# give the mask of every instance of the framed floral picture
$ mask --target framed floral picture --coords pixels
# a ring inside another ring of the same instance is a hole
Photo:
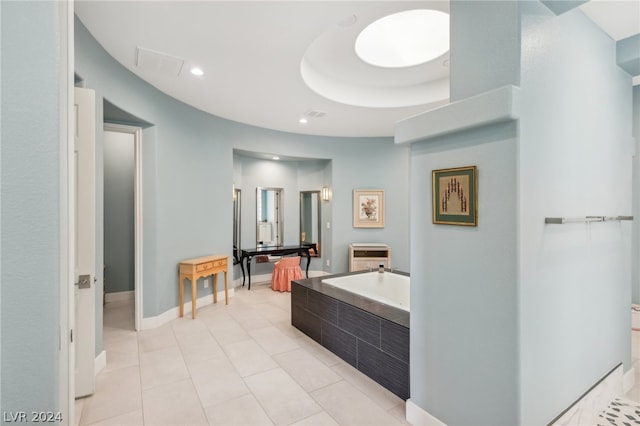
[[[366,228],[384,228],[384,190],[380,189],[373,189],[369,190],[361,189],[355,189],[353,192],[353,227]]]
[[[440,224],[458,225],[467,226],[477,226],[477,171],[476,166],[470,166],[457,168],[434,170],[432,172],[432,188],[433,198],[432,202],[433,210],[433,224]]]

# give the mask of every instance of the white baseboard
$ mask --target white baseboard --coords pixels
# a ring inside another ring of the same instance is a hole
[[[622,387],[623,387],[622,391],[623,395],[630,391],[632,389],[635,384],[635,370],[632,366],[627,372],[623,374],[622,383]]]
[[[159,327],[179,317],[179,306],[168,310],[161,314],[153,317],[146,317],[142,319],[141,326],[141,330],[147,330]],[[252,275],[252,284],[257,285],[263,284],[271,281],[271,273],[267,274]],[[232,298],[235,294],[235,288],[242,288],[242,276],[231,281],[229,288],[229,297]],[[213,304],[212,295],[206,295],[198,298],[196,301],[197,307],[201,307]],[[309,278],[320,276],[330,275],[330,273],[323,271],[317,271],[309,270]],[[190,315],[191,309],[191,302],[186,302],[184,306],[185,316]],[[218,292],[218,304],[222,300],[224,304],[224,290]],[[248,278],[245,281],[245,287],[248,287]],[[129,292],[110,293],[116,295]],[[131,298],[134,297],[133,292],[131,292]],[[107,294],[107,301],[109,301],[109,294]],[[115,297],[125,297],[123,295]]]
[[[97,376],[106,366],[107,362],[107,358],[106,351],[104,350],[95,358],[94,363],[94,375]]]
[[[142,319],[141,330],[147,330],[159,327],[179,317],[179,306],[172,308],[157,316],[144,318]],[[197,309],[208,305],[213,304],[213,298],[211,294],[200,297],[196,300]],[[190,301],[184,304],[184,309],[185,317],[191,317],[192,302]],[[217,300],[218,298],[218,304],[224,304],[225,298],[223,287],[223,291],[218,291]],[[229,299],[235,295],[235,289],[231,287],[228,290]]]
[[[135,294],[133,290],[131,291],[127,291],[108,293],[105,294],[105,300],[106,302],[110,302],[128,300],[134,300],[135,298]]]
[[[446,424],[420,407],[409,399],[406,402],[406,419],[408,423],[413,425],[436,426],[446,426]]]

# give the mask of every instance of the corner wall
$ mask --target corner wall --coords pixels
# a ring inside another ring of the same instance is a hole
[[[468,97],[404,121],[397,126],[396,143],[411,142],[411,345],[411,414],[437,424],[499,424],[514,425],[547,424],[621,361],[630,372],[631,230],[630,221],[545,225],[545,217],[623,216],[631,214],[632,185],[632,92],[630,75],[616,65],[616,44],[577,9],[556,16],[538,2],[518,2],[522,19],[522,34],[510,34],[522,49],[504,49],[507,57],[518,51],[520,89],[514,86],[507,71],[503,88],[492,90],[497,82],[491,76],[485,83],[472,79],[471,86],[489,91],[481,94],[466,92],[466,86],[455,91]],[[471,229],[432,224],[429,185],[431,169],[478,165],[478,227]],[[496,52],[490,38],[471,45],[486,49],[486,55],[473,54],[469,57],[490,62]],[[458,38],[483,38],[472,24],[452,38],[452,54]],[[457,2],[452,11],[467,17],[479,4],[467,8],[469,2]],[[465,79],[452,76],[452,85],[466,85]],[[467,58],[462,50],[451,58]],[[508,22],[506,28],[521,28]]]
[[[519,272],[521,424],[544,424],[550,421],[618,363],[623,362],[625,373],[631,366],[630,310],[631,294],[631,221],[580,224],[544,225],[544,217],[582,217],[592,215],[631,215],[632,150],[631,135],[631,77],[616,65],[616,44],[577,9],[557,16],[540,6],[528,8],[523,15],[520,143],[518,156],[519,180]]]
[[[633,224],[632,253],[632,302],[636,304],[640,304],[640,85],[636,85],[633,89],[632,128],[632,133],[635,140],[635,154],[633,160],[633,212],[634,220]]]
[[[518,425],[517,278],[517,198],[517,128],[515,123],[493,125],[412,144],[411,152],[411,328],[411,401],[446,424],[503,425]],[[478,166],[478,227],[432,224],[431,170],[464,166]]]
[[[60,262],[59,149],[60,126],[59,53],[57,44],[60,39],[59,10],[57,2],[1,2],[1,71],[2,75],[0,168],[1,172],[1,257],[0,404],[3,413],[58,411],[67,407],[60,407],[60,388],[59,338]]]

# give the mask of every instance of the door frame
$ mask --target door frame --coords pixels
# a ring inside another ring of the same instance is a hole
[[[59,79],[58,83],[59,109],[59,257],[59,361],[58,406],[64,419],[70,424],[75,424],[75,372],[75,348],[72,336],[75,312],[74,290],[75,220],[74,207],[75,203],[74,138],[74,15],[73,0],[66,2],[57,2],[58,9],[59,41]]]
[[[142,328],[143,310],[143,198],[142,175],[142,128],[137,126],[109,123],[104,122],[104,131],[132,134],[134,138],[134,227],[134,282],[135,330],[139,332]]]

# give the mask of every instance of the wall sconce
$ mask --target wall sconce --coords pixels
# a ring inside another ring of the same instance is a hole
[[[327,186],[323,186],[321,189],[321,199],[324,201],[329,201],[330,197],[330,190]]]

